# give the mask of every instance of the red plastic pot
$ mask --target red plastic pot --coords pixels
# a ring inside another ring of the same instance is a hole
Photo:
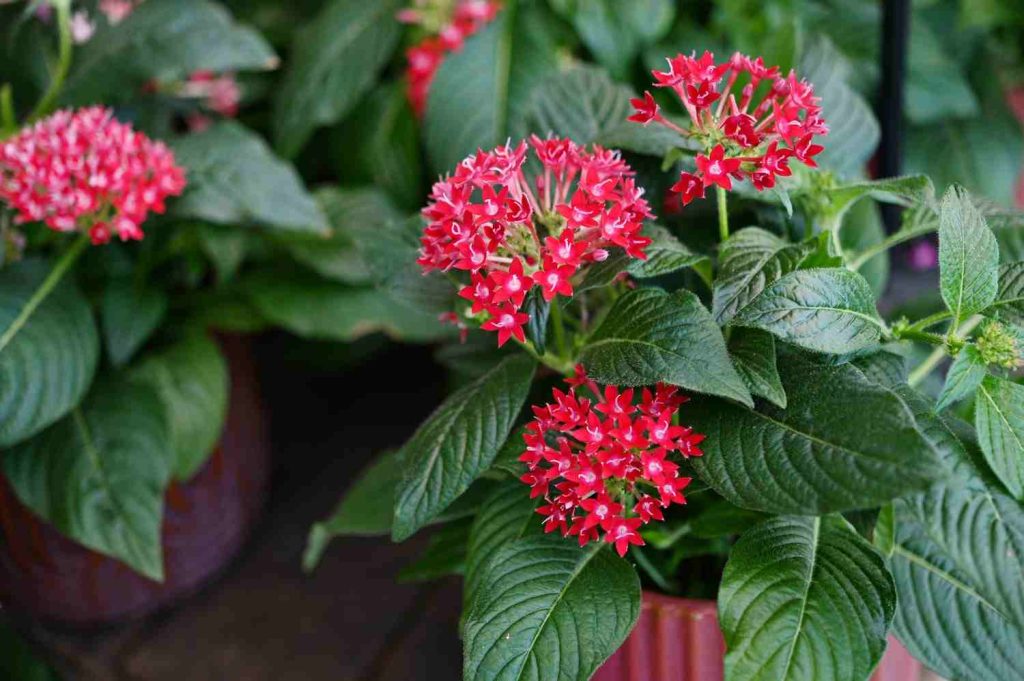
[[[597,671],[592,681],[717,681],[723,679],[725,646],[717,620],[717,607],[715,601],[678,598],[644,591],[639,622],[621,648]],[[870,681],[914,681],[920,678],[923,668],[895,638],[890,637],[888,648]]]
[[[269,477],[269,443],[261,408],[255,366],[247,338],[239,336],[225,336],[218,339],[227,359],[231,383],[229,407],[224,432],[208,463],[186,483],[172,482],[166,492],[162,539],[166,581],[160,584],[136,573],[122,563],[92,551],[64,537],[18,501],[4,478],[0,475],[0,526],[4,541],[0,541],[0,603],[34,619],[74,626],[95,626],[146,615],[198,589],[229,562],[241,547],[262,507]]]

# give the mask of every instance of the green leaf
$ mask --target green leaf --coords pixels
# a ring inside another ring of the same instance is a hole
[[[803,247],[784,241],[771,233],[756,227],[749,227],[735,232],[722,246],[720,257],[720,271],[714,283],[712,308],[715,319],[720,324],[725,324],[762,292],[765,288],[787,273],[796,269],[803,254]]]
[[[951,187],[943,197],[940,214],[939,241],[940,286],[943,299],[957,321],[986,308],[995,301],[998,290],[998,245],[994,236],[968,194],[960,188]]]
[[[452,334],[453,327],[443,325],[438,321],[436,313],[399,306],[387,293],[371,287],[351,287],[316,277],[304,272],[266,270],[251,273],[241,283],[242,289],[261,315],[274,324],[304,338],[327,340],[352,341],[372,333],[383,333],[395,339],[411,341],[428,341]]]
[[[382,85],[365,99],[344,122],[332,139],[336,173],[343,184],[354,185],[365,184],[381,188],[398,204],[410,210],[421,208],[424,197],[422,185],[423,174],[417,122],[407,100],[405,80],[398,80]]]
[[[9,624],[0,621],[0,677],[16,681],[59,681],[60,678],[53,669],[40,658]]]
[[[352,285],[367,284],[372,280],[372,274],[357,245],[359,232],[402,219],[402,215],[382,191],[372,188],[344,189],[331,187],[318,190],[313,194],[326,215],[331,229],[331,237],[327,239],[312,235],[288,235],[284,243],[292,257],[324,277]]]
[[[296,32],[290,56],[290,63],[274,101],[274,137],[276,149],[286,157],[293,157],[301,150],[316,127],[334,123],[341,119],[373,85],[379,73],[388,62],[400,38],[401,29],[396,16],[404,4],[402,0],[376,0],[372,2],[357,0],[330,0],[308,25]]]
[[[980,447],[989,465],[1011,494],[1018,499],[1024,499],[1024,386],[995,376],[985,376],[977,392],[975,402],[975,423]]]
[[[734,324],[765,330],[786,341],[814,351],[839,354],[854,352],[872,346],[878,342],[883,323],[878,317],[871,288],[861,275],[850,270],[838,268],[798,270],[786,275],[769,286],[734,318]]]
[[[552,303],[544,300],[540,288],[535,286],[527,295],[522,309],[523,313],[528,314],[529,318],[526,327],[526,337],[532,343],[537,353],[544,354],[546,350],[546,337],[549,318]],[[558,304],[556,299],[553,304]]]
[[[910,55],[905,96],[907,118],[915,124],[935,122],[945,119],[961,119],[976,116],[979,112],[979,103],[955,55],[929,27],[927,23],[919,20],[910,22],[909,42],[908,49]]]
[[[170,442],[175,454],[173,473],[177,480],[186,481],[192,478],[203,466],[213,452],[222,434],[227,413],[229,392],[229,376],[227,364],[218,347],[205,333],[191,333],[176,344],[144,358],[131,375],[133,379],[149,386],[157,392],[163,404],[169,429]]]
[[[997,316],[1019,326],[1024,326],[1024,262],[1016,262],[1001,265],[998,274],[999,286],[995,300],[989,308],[985,310],[985,314]]]
[[[531,127],[543,135],[550,134],[561,137],[567,137],[580,144],[589,144],[598,140],[609,131],[618,128],[632,112],[628,99],[635,96],[630,89],[613,81],[603,69],[582,65],[550,77],[534,90],[530,113]]]
[[[662,381],[694,391],[726,397],[752,406],[752,399],[745,383],[731,363],[721,331],[694,293],[682,290],[669,294],[659,289],[648,288],[631,291],[618,299],[600,326],[596,329],[581,353],[580,360],[587,368],[589,374],[598,382],[616,385],[646,385]]]
[[[212,263],[216,272],[218,284],[223,284],[234,278],[246,257],[250,244],[250,235],[245,229],[227,227],[202,223],[196,226],[198,236],[203,252]]]
[[[478,590],[466,613],[463,678],[467,681],[511,679],[538,681],[555,675],[567,681],[586,681],[594,672],[622,643],[638,618],[641,596],[639,579],[630,565],[599,545],[581,548],[561,537],[542,537],[519,540],[498,550],[480,573]]]
[[[440,513],[471,485],[475,479],[490,466],[500,446],[504,443],[525,400],[534,373],[534,362],[527,357],[516,355],[504,360],[487,373],[449,396],[421,426],[403,448],[405,459],[405,473],[399,485],[396,499],[392,537],[396,542],[406,539]]]
[[[536,2],[509,2],[492,23],[466,40],[462,50],[447,56],[439,68],[431,85],[424,124],[425,146],[436,173],[451,173],[461,160],[479,148],[488,149],[525,136],[533,88],[556,70],[555,51],[549,18]]]
[[[881,202],[907,206],[921,203],[932,206],[935,202],[934,187],[930,178],[926,175],[908,175],[899,177],[860,181],[843,184],[837,187],[819,190],[822,198],[828,202],[828,212],[840,222],[844,214],[859,201],[870,196]]]
[[[874,202],[861,202],[853,205],[844,218],[840,238],[844,252],[849,253],[863,252],[868,248],[877,245],[887,237],[878,207]],[[890,255],[886,252],[880,252],[858,266],[857,270],[868,282],[876,298],[881,298],[887,290],[890,272]]]
[[[160,534],[164,493],[174,461],[162,405],[153,388],[122,381],[97,384],[79,408],[32,439],[6,451],[2,460],[3,471],[20,501],[67,537],[91,549],[121,561],[147,577],[159,581],[164,577]]]
[[[895,511],[893,503],[887,503],[881,507],[875,525],[873,535],[873,543],[883,554],[887,559],[891,558],[894,552],[895,546]]]
[[[626,120],[614,125],[609,125],[594,142],[606,148],[615,149],[653,156],[663,157],[673,150],[684,149],[695,151],[701,150],[696,141],[684,137],[663,125],[653,124],[643,125]]]
[[[462,575],[466,568],[466,559],[467,545],[472,519],[464,518],[438,528],[430,537],[428,544],[421,555],[412,563],[405,566],[398,574],[398,581],[403,583],[432,581],[453,575]]]
[[[843,176],[859,176],[863,174],[864,166],[874,153],[880,138],[880,128],[868,103],[848,85],[850,66],[828,38],[818,35],[801,55],[798,73],[814,85],[816,95],[821,98],[823,112],[822,117],[828,122],[830,130],[825,149],[817,159],[823,166]]]
[[[945,474],[932,443],[919,432],[912,412],[897,393],[869,379],[861,370],[851,364],[835,365],[811,355],[790,351],[779,354],[778,369],[789,401],[785,411],[766,403],[756,412],[715,399],[693,400],[687,407],[687,423],[708,437],[702,444],[704,456],[690,460],[700,477],[720,494],[737,505],[759,511],[794,514],[817,514],[869,507],[927,487]]]
[[[473,600],[478,589],[481,570],[498,550],[526,536],[540,535],[542,524],[535,512],[538,500],[530,498],[529,488],[519,480],[511,480],[497,488],[483,504],[470,529],[467,547],[463,603],[466,608]],[[518,431],[510,439],[520,435]]]
[[[944,677],[976,681],[1024,679],[1020,663],[1024,652],[1024,511],[1020,503],[998,490],[998,483],[988,484],[970,464],[958,466],[962,476],[923,495],[896,502],[896,540],[890,564],[897,586],[898,606],[894,626],[897,635],[910,652]]]
[[[222,224],[254,224],[277,230],[320,233],[327,237],[329,230],[326,218],[292,166],[276,157],[261,138],[246,127],[232,121],[223,121],[203,132],[176,138],[173,146],[178,162],[187,168],[188,185],[184,195],[174,203],[174,213]]]
[[[639,279],[651,278],[661,276],[708,261],[708,257],[702,254],[692,252],[663,226],[655,224],[648,224],[643,230],[643,235],[652,239],[652,243],[648,245],[645,251],[647,258],[643,260],[633,258],[629,259],[626,271],[632,276]]]
[[[756,329],[744,328],[737,328],[732,330],[728,343],[728,350],[734,365],[753,395],[761,397],[784,409],[788,401],[777,370],[774,337],[767,333]]]
[[[50,272],[50,264],[38,259],[30,258],[0,269],[0,447],[10,446],[37,433],[60,418],[79,402],[88,389],[97,365],[99,350],[98,334],[88,305],[69,278],[58,284],[19,327],[15,323]]]
[[[108,357],[115,368],[126,364],[158,326],[166,313],[168,302],[166,294],[161,290],[145,283],[139,285],[131,277],[111,280],[105,288],[101,304],[101,315],[103,332]]]
[[[940,411],[965,398],[973,393],[987,373],[987,366],[974,345],[966,345],[955,358],[946,375],[945,381],[935,407],[936,411]]]
[[[726,644],[725,675],[727,679],[766,680],[861,681],[869,676],[886,649],[886,633],[894,615],[896,596],[893,580],[880,553],[839,516],[832,515],[821,518],[786,516],[769,519],[747,531],[733,548],[723,574],[719,597],[719,617]]]
[[[270,46],[258,32],[235,22],[221,4],[204,0],[157,0],[139,4],[123,22],[113,25],[102,19],[97,22],[97,31],[89,41],[75,47],[74,66],[63,89],[62,100],[68,103],[82,105],[100,102],[123,101],[133,98],[147,82],[181,80],[199,69],[217,72],[272,69],[277,67],[279,60]]]
[[[566,19],[570,20],[583,42],[597,60],[619,78],[627,78],[630,74],[630,68],[639,52],[643,47],[663,37],[671,27],[675,14],[675,8],[671,0],[633,0],[626,2],[615,0],[561,0],[552,4]]]

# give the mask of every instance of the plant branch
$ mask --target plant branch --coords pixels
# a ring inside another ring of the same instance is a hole
[[[71,32],[71,23],[70,0],[61,0],[53,3],[56,10],[56,20],[59,36],[58,61],[46,92],[39,101],[29,117],[29,121],[33,122],[50,113],[57,100],[70,68],[73,42]]]
[[[908,379],[908,384],[912,387],[916,387],[934,370],[947,354],[947,347],[945,343],[935,348],[929,356],[910,372]],[[976,315],[965,322],[960,329],[960,333],[964,335],[969,334],[984,318],[980,315]]]
[[[716,186],[717,203],[720,241],[725,242],[729,236],[729,229],[727,207],[727,201],[726,190],[721,187]]]
[[[2,352],[27,322],[31,316],[61,280],[65,274],[82,253],[89,242],[88,234],[82,234],[62,255],[42,283],[25,304],[17,316],[0,337],[0,352]]]

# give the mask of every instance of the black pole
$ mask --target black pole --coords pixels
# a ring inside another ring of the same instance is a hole
[[[879,95],[878,110],[881,132],[880,149],[878,157],[878,175],[883,178],[900,175],[902,168],[902,133],[905,81],[911,12],[911,0],[883,0],[883,17],[881,55],[881,79]],[[899,211],[897,206],[883,205],[883,216],[887,231],[892,232],[899,228]]]

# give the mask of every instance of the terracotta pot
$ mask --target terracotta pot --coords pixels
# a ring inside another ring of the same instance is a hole
[[[18,502],[6,480],[0,475],[0,525],[5,541],[0,541],[0,603],[37,620],[74,626],[103,625],[148,614],[199,588],[230,561],[242,545],[263,505],[269,474],[269,444],[260,403],[256,372],[248,340],[240,336],[226,336],[218,338],[227,359],[231,383],[229,407],[224,432],[208,463],[186,483],[173,482],[167,489],[162,534],[165,581],[159,584],[136,573],[122,563],[92,551],[65,537]]]
[[[725,646],[717,620],[717,607],[715,601],[678,598],[645,591],[638,624],[621,648],[597,671],[592,681],[718,681],[723,679]],[[924,668],[891,636],[887,650],[871,681],[914,681],[919,679]]]

